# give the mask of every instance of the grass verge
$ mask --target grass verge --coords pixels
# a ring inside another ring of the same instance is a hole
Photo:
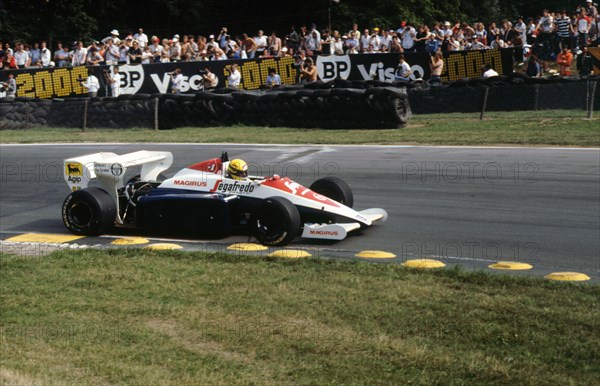
[[[183,128],[172,130],[157,131],[146,129],[129,129],[125,130],[105,129],[88,129],[85,133],[77,129],[55,128],[40,128],[25,130],[0,130],[0,143],[76,142],[117,142],[140,143],[146,142],[245,143],[334,144],[420,144],[443,145],[495,145],[499,144],[522,145],[593,146],[600,146],[599,119],[586,120],[583,111],[574,116],[572,112],[556,111],[537,112],[491,113],[482,122],[476,114],[452,114],[414,115],[407,127],[396,130],[334,130],[257,127],[239,126],[235,127]]]
[[[0,379],[1,383],[70,384],[426,384],[594,384],[600,372],[600,286],[557,283],[534,279],[447,270],[435,272],[412,271],[399,266],[314,260],[281,260],[233,255],[129,250],[58,252],[42,257],[0,256],[1,320],[1,358]]]

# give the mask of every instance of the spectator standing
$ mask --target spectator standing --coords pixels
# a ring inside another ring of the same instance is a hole
[[[71,63],[72,66],[78,66],[85,65],[86,63],[87,50],[84,46],[83,48],[83,44],[81,41],[77,41],[75,50],[73,52]]]
[[[316,31],[312,31],[307,37],[305,40],[304,45],[306,49],[307,53],[308,56],[312,56],[316,53],[317,55],[321,50],[321,44],[320,39]]]
[[[132,43],[132,47],[129,49],[127,54],[129,61],[129,63],[134,64],[138,64],[142,63],[142,55],[143,53],[139,46],[139,42],[135,39]]]
[[[104,72],[104,75],[106,80],[110,87],[111,91],[111,96],[114,97],[118,97],[120,92],[120,80],[121,80],[118,66],[114,65],[111,72]]]
[[[276,73],[276,69],[274,68],[269,68],[268,73],[268,75],[266,79],[266,87],[268,88],[272,88],[277,87],[281,85],[281,80],[280,76]]]
[[[30,51],[31,62],[30,65],[33,66],[40,67],[41,65],[41,51],[39,47],[39,43],[34,41],[32,49]]]
[[[344,43],[344,49],[347,53],[351,54],[358,53],[358,52],[360,45],[359,41],[356,36],[356,32],[352,31],[349,36],[347,40]]]
[[[24,50],[24,47],[22,43],[18,43],[16,48],[18,49],[14,52],[14,57],[18,68],[23,68],[28,67],[31,61],[30,57],[28,52]]]
[[[593,64],[593,57],[589,51],[587,47],[583,47],[581,54],[578,55],[576,65],[580,76],[587,76],[592,74]]]
[[[216,88],[218,84],[218,79],[215,74],[211,72],[210,68],[206,67],[203,71],[202,75],[203,79],[203,84],[204,90],[210,90]]]
[[[426,45],[427,47],[427,42],[429,39],[429,31],[427,26],[425,25],[420,25],[417,32],[415,40],[415,50],[418,52],[424,52],[427,50]]]
[[[437,52],[440,47],[440,41],[436,36],[435,34],[430,34],[428,40],[426,44],[426,50],[431,54],[433,54]]]
[[[157,63],[160,62],[162,54],[164,49],[159,40],[158,37],[154,37],[151,45],[150,46],[150,52],[152,53],[153,57],[153,62]]]
[[[570,19],[565,9],[560,14],[560,16],[555,19],[557,37],[560,39],[560,45],[561,49],[565,47],[571,48],[571,40],[572,24]]]
[[[258,56],[262,56],[268,45],[267,40],[268,39],[264,36],[264,32],[262,30],[258,30],[257,36],[253,37],[256,44],[256,55]]]
[[[370,38],[368,41],[368,45],[372,47],[372,51],[375,52],[379,51],[381,43],[379,32],[380,31],[378,27],[374,27]]]
[[[121,42],[119,38],[119,34],[118,30],[114,29],[113,29],[110,34],[110,36],[107,36],[100,41],[106,44],[107,44],[108,40],[111,39],[112,39],[114,44],[118,46]]]
[[[552,16],[547,9],[544,9],[543,16],[539,19],[537,27],[538,36],[536,42],[542,46],[537,48],[541,50],[541,55],[539,56],[549,60],[550,54],[554,52],[553,47],[554,35],[554,21]]]
[[[87,89],[88,91],[88,96],[91,97],[96,97],[97,93],[100,88],[100,86],[98,78],[94,76],[92,69],[88,70],[88,77],[84,80],[80,80],[81,85]]]
[[[271,35],[269,36],[268,41],[268,48],[272,56],[280,56],[282,47],[282,42],[280,38],[276,36],[276,31],[273,31]]]
[[[338,31],[334,31],[334,38],[332,43],[333,53],[336,55],[343,55],[344,53],[343,41],[340,37]]]
[[[405,57],[402,53],[399,57],[399,62],[395,72],[395,80],[398,81],[407,81],[411,80],[409,78],[412,73],[410,65],[405,61]]]
[[[316,67],[314,66],[314,62],[312,58],[306,58],[306,59],[303,64],[300,71],[301,81],[304,83],[313,82],[317,80],[318,76]]]
[[[89,66],[96,66],[100,65],[103,61],[103,58],[95,47],[91,47],[88,51],[87,55],[86,56],[86,64]]]
[[[524,21],[522,16],[517,17],[517,24],[516,22],[513,28],[519,34],[522,44],[520,45],[524,46],[526,44],[527,40],[527,26]],[[486,44],[488,43],[483,43]]]
[[[142,53],[142,58],[141,63],[144,64],[148,64],[153,62],[154,58],[154,56],[151,51],[150,46],[146,46],[144,49],[144,51]]]
[[[535,77],[536,78],[541,76],[541,66],[539,62],[538,57],[534,54],[533,54],[529,57],[526,70],[526,75],[533,78]]]
[[[394,34],[391,41],[389,53],[402,53],[403,51],[403,49],[400,43],[400,41],[397,35]],[[433,39],[433,35],[431,35],[432,37]]]
[[[47,67],[50,65],[51,57],[51,53],[49,49],[48,50],[46,41],[42,41],[41,43],[40,56],[40,62],[42,67]]]
[[[177,62],[181,60],[181,56],[182,52],[181,46],[179,42],[179,35],[175,35],[171,41],[171,45],[169,49],[169,53],[170,61],[173,62]]]
[[[354,23],[353,22],[352,29],[348,32],[347,36],[349,36],[353,34],[353,32],[357,40],[359,40],[361,34],[358,27],[358,24]]]
[[[556,61],[559,66],[560,72],[559,72],[561,76],[571,76],[571,70],[570,68],[573,60],[573,56],[568,47],[564,47],[561,52],[558,56]]]
[[[598,12],[597,7],[593,4],[592,0],[586,0],[586,4],[584,8],[586,12],[587,16],[594,20],[596,20],[598,16]]]
[[[115,45],[113,39],[111,38],[109,39],[108,39],[106,43],[105,54],[105,61],[107,65],[115,65],[118,63],[120,54],[119,48]]]
[[[442,53],[440,52],[435,52],[433,56],[431,58],[431,77],[430,82],[433,83],[441,83],[441,76],[443,71],[443,67],[444,63],[442,57]]]
[[[242,45],[241,45],[243,50],[246,54],[247,59],[252,59],[255,57],[257,48],[257,44],[255,40],[251,38],[246,34],[244,33],[242,36]]]
[[[133,36],[133,39],[138,41],[139,48],[143,51],[147,45],[148,47],[148,41],[149,43],[148,37],[144,32],[143,28],[139,28],[137,33]]]
[[[406,22],[402,22],[404,28],[401,34],[402,46],[405,52],[413,52],[415,49],[414,45],[415,45],[416,32],[410,23]]]
[[[128,52],[129,52],[131,42],[131,38],[127,37],[124,43],[122,40],[121,43],[119,47],[119,56],[118,63],[119,65],[128,64],[129,62]]]
[[[286,44],[288,48],[293,50],[293,52],[295,52],[299,49],[300,45],[300,39],[301,41],[299,34],[296,30],[295,26],[291,26],[290,29],[290,33],[287,38],[286,40]]]
[[[535,22],[532,18],[529,18],[527,22],[526,39],[526,43],[531,46],[534,44],[537,37],[537,28]],[[488,37],[488,42],[490,41]]]
[[[226,50],[227,38],[229,37],[228,30],[226,27],[223,27],[220,32],[217,38],[218,43],[221,49]]]
[[[238,69],[238,65],[234,63],[234,64],[231,65],[230,70],[230,74],[228,78],[228,87],[235,88],[240,88],[241,80],[241,75]]]
[[[10,43],[6,42],[8,43],[5,43],[4,48],[4,52],[7,53],[11,53],[9,54],[14,55],[14,50],[10,47]]]
[[[59,40],[57,43],[57,49],[54,53],[54,61],[56,66],[58,67],[62,67],[66,66],[66,60],[68,56],[64,51],[63,48],[62,44]]]
[[[368,48],[370,41],[370,33],[369,29],[365,29],[359,39],[360,45],[359,52],[366,52]]]
[[[16,81],[12,72],[9,72],[8,75],[7,81],[2,83],[2,85],[5,90],[5,100],[8,101],[14,101],[17,91],[17,86]],[[11,56],[12,58],[12,54],[8,54]]]
[[[171,80],[171,93],[176,94],[180,94],[183,86],[184,80],[181,69],[180,68],[176,68],[173,72],[169,73]]]
[[[485,44],[489,45],[495,40],[497,35],[500,35],[500,29],[497,27],[495,22],[491,22],[488,28],[487,39],[487,43]],[[532,20],[532,25],[534,31],[536,27]]]
[[[588,43],[588,35],[591,29],[592,23],[591,18],[587,16],[585,8],[584,8],[579,11],[576,23],[576,28],[579,35],[579,48],[587,47]]]

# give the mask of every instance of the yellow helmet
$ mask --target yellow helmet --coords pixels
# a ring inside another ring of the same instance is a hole
[[[231,178],[238,180],[242,180],[248,177],[248,167],[246,162],[240,159],[235,159],[231,161],[228,166],[227,172]]]

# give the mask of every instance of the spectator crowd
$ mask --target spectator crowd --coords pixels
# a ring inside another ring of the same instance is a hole
[[[122,34],[116,29],[103,39],[89,42],[79,40],[72,43],[58,42],[53,50],[44,41],[31,43],[19,42],[0,42],[0,69],[11,69],[35,67],[49,67],[113,65],[145,63],[156,63],[295,56],[304,59],[319,55],[332,55],[386,53],[428,52],[432,55],[433,67],[439,68],[440,52],[520,47],[527,57],[532,57],[532,74],[540,65],[539,60],[557,61],[561,68],[570,66],[571,62],[589,46],[598,46],[600,42],[600,19],[597,6],[589,0],[571,12],[564,10],[553,12],[545,10],[537,17],[524,18],[519,16],[515,21],[504,20],[486,25],[482,22],[437,22],[432,25],[415,25],[408,20],[403,22],[397,29],[375,27],[362,29],[355,23],[349,31],[318,30],[316,25],[291,27],[287,34],[281,35],[274,31],[267,35],[259,29],[254,37],[244,33],[237,35],[231,34],[225,26],[216,35],[200,36],[176,34],[168,38],[147,35],[142,28],[135,32]]]

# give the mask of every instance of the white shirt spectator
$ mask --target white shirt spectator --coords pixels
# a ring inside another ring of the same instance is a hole
[[[184,80],[184,78],[182,74],[176,74],[172,79],[172,93],[180,93],[183,86]]]
[[[490,68],[491,69],[486,70],[483,74],[483,78],[487,78],[492,77],[499,76],[499,75],[495,70]]]
[[[234,88],[238,88],[240,87],[241,79],[241,75],[239,71],[240,70],[234,69],[236,70],[232,71],[228,78],[228,86]]]
[[[48,67],[50,63],[51,59],[51,51],[47,48],[42,48],[41,51],[41,62],[43,67]]]
[[[539,19],[538,27],[540,27],[542,31],[548,33],[552,32],[554,25],[553,17],[549,15],[548,16],[544,16]]]
[[[107,47],[105,51],[105,58],[106,64],[111,65],[115,64],[118,62],[119,56],[119,48],[113,44],[113,45]]]
[[[83,86],[87,89],[89,93],[97,93],[100,88],[100,86],[98,78],[93,75],[89,75],[85,82],[84,81]]]
[[[263,50],[267,48],[267,40],[266,36],[262,35],[263,36],[258,36],[254,37],[254,41],[256,42],[257,46],[257,50]]]
[[[416,33],[415,29],[411,26],[406,26],[408,27],[405,27],[401,35],[402,39],[402,43],[401,44],[404,49],[412,49],[414,45],[414,38],[416,37]]]
[[[135,34],[134,33],[133,39],[138,41],[138,43],[139,47],[143,50],[148,44],[148,36],[142,31]]]
[[[71,62],[72,66],[77,66],[86,65],[86,61],[87,49],[84,47],[80,48],[77,48],[77,49],[73,51],[73,54]]]
[[[17,50],[14,53],[15,62],[19,67],[26,66],[28,61],[29,61],[29,53],[26,51]]]
[[[111,96],[116,97],[118,97],[120,92],[120,82],[121,78],[119,73],[117,73],[111,72],[110,77],[113,81],[110,86],[111,86]]]

